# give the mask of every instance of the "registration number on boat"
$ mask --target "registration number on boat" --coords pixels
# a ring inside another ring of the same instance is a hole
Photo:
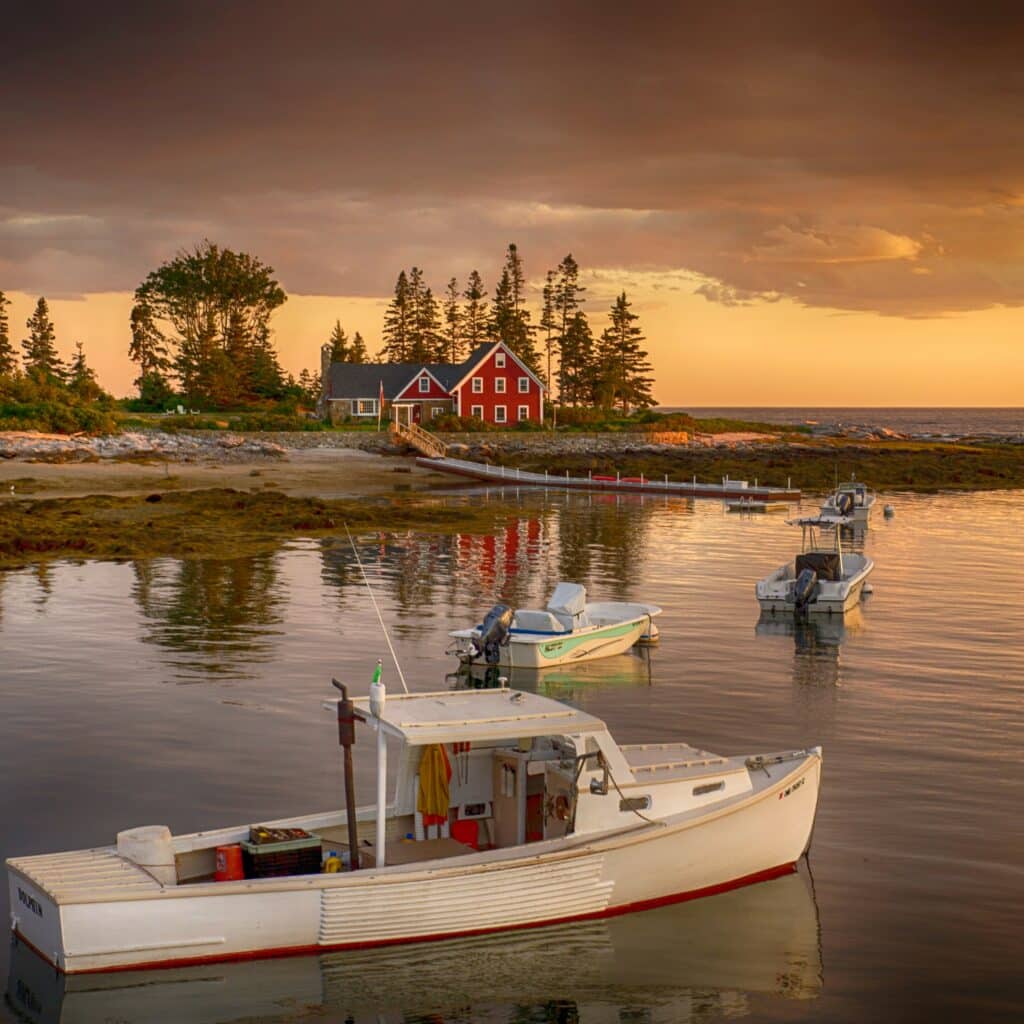
[[[806,779],[802,777],[784,790],[779,792],[779,798],[780,800],[790,795],[802,786]]]

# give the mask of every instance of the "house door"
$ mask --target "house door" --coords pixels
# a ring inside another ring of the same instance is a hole
[[[416,424],[420,424],[422,419],[422,404],[417,403],[412,406],[412,422]]]

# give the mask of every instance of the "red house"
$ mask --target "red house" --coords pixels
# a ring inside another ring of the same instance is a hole
[[[463,364],[364,364],[332,363],[328,361],[329,347],[325,346],[322,367],[323,390],[321,403],[325,414],[334,422],[347,416],[359,419],[376,419],[379,412],[390,417],[392,407],[407,407],[413,422],[428,424],[430,420],[449,412],[464,417],[475,416],[487,423],[500,426],[527,420],[541,422],[543,414],[544,386],[540,379],[501,341],[480,345]],[[379,409],[381,393],[384,407]]]

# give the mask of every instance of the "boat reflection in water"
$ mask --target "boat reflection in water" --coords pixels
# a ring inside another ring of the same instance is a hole
[[[13,946],[7,1000],[19,1019],[37,1024],[132,1024],[188,1021],[194,1024],[325,1019],[384,1022],[479,1020],[510,1022],[528,1019],[591,1021],[634,1019],[656,1024],[746,1015],[753,995],[802,1000],[817,998],[823,986],[819,918],[805,867],[798,873],[712,897],[643,913],[515,933],[437,943],[228,964],[89,975],[61,975],[23,944]]]
[[[542,669],[511,668],[488,666],[480,664],[463,665],[448,677],[455,689],[498,687],[502,678],[508,687],[529,692],[535,692],[554,699],[571,701],[580,696],[583,691],[597,687],[620,687],[649,686],[653,684],[650,648],[637,647],[628,652],[597,660]]]
[[[841,684],[841,647],[849,637],[863,631],[864,619],[861,606],[857,604],[843,615],[827,616],[799,616],[763,612],[754,629],[758,636],[773,637],[788,636],[794,639],[794,658],[793,679],[798,685],[813,686],[832,686]]]

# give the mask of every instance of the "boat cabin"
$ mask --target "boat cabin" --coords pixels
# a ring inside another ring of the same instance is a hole
[[[742,759],[720,757],[681,742],[618,746],[601,720],[581,710],[535,693],[499,688],[388,695],[379,715],[372,713],[369,698],[354,698],[357,717],[377,736],[378,782],[387,777],[386,759],[398,758],[393,791],[378,784],[377,803],[356,809],[359,868],[386,868],[469,855],[488,859],[523,845],[571,842],[572,837],[649,824],[649,818],[681,813],[748,792],[750,781]],[[216,847],[250,840],[250,827],[173,837],[176,884],[207,882],[213,878]],[[334,853],[351,866],[346,810],[335,811],[266,823],[266,829],[301,828],[318,838],[323,859]],[[339,702],[332,700],[323,705],[334,712]]]

